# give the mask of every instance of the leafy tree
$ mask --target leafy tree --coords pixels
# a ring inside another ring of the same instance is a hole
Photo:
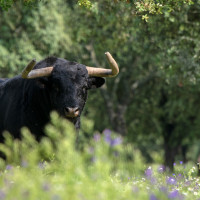
[[[0,0],[0,8],[4,10],[8,10],[10,8],[14,5],[16,5],[16,2],[20,2],[23,6],[30,7],[34,6],[35,5],[42,0]]]
[[[156,141],[156,137],[161,139],[165,155],[165,164],[173,169],[173,164],[176,155],[181,153],[181,148],[191,143],[197,136],[195,132],[195,122],[199,112],[198,105],[194,103],[199,92],[198,85],[199,67],[199,27],[198,14],[199,4],[197,1],[193,6],[184,5],[179,12],[171,12],[165,11],[162,16],[155,16],[147,23],[140,18],[130,14],[132,9],[121,3],[117,4],[106,1],[101,1],[94,6],[91,11],[83,10],[77,11],[75,16],[80,23],[74,29],[75,31],[74,36],[83,47],[82,52],[88,52],[88,58],[92,58],[92,62],[98,66],[105,66],[106,64],[102,55],[102,51],[110,50],[119,63],[120,67],[120,75],[115,79],[107,81],[107,88],[103,88],[101,92],[106,110],[112,128],[123,135],[128,134],[128,138],[137,143],[141,142],[141,138],[147,143],[148,139],[151,138],[150,142],[151,146]],[[99,109],[94,116],[102,115]],[[101,129],[101,123],[98,123],[98,129]],[[147,147],[144,151],[148,152]]]
[[[127,139],[137,144],[149,161],[153,158],[152,152],[164,152],[164,163],[172,169],[176,154],[186,159],[185,150],[199,138],[199,108],[198,104],[199,88],[199,62],[200,56],[199,39],[199,20],[200,4],[195,0],[193,5],[188,5],[189,1],[185,2],[181,1],[156,1],[163,4],[162,15],[153,15],[147,22],[140,17],[150,11],[144,10],[136,13],[135,1],[126,2],[122,1],[111,1],[105,0],[92,2],[90,9],[81,9],[77,2],[57,0],[46,3],[39,3],[32,9],[25,7],[19,2],[15,3],[15,8],[11,8],[7,12],[1,11],[0,26],[0,63],[1,77],[12,76],[19,73],[26,64],[33,58],[39,60],[49,55],[53,55],[80,62],[85,64],[105,67],[107,63],[103,52],[110,51],[119,64],[121,74],[113,79],[107,79],[107,85],[99,92],[90,92],[89,101],[85,110],[85,115],[89,119],[95,121],[95,129],[102,131],[105,127],[111,128],[122,135],[126,135]],[[172,7],[175,9],[167,9],[167,5]]]
[[[131,7],[131,13],[132,13],[136,16],[141,16],[142,14],[142,19],[148,21],[149,17],[149,15],[162,14],[166,12],[171,12],[177,10],[181,10],[182,8],[185,4],[192,5],[194,1],[190,0],[178,0],[174,1],[172,0],[168,1],[162,0],[143,0],[139,1],[135,0],[115,0],[111,1],[107,0],[108,4],[112,5],[113,3],[113,1],[116,5],[122,3],[126,5],[126,7]],[[90,9],[97,3],[100,1],[80,0],[78,2],[80,6],[83,6]]]
[[[47,56],[52,55],[63,57],[70,57],[67,53],[73,54],[73,49],[71,47],[72,44],[70,36],[70,29],[65,26],[67,16],[69,13],[65,15],[61,13],[66,13],[63,7],[62,1],[52,1],[45,5],[42,4],[31,10],[28,8],[23,7],[20,3],[16,4],[15,8],[11,9],[6,12],[1,13],[0,23],[1,25],[0,30],[1,34],[0,39],[0,61],[1,77],[8,76],[13,76],[13,74],[19,74],[23,68],[27,65],[28,62],[34,58],[38,60]]]

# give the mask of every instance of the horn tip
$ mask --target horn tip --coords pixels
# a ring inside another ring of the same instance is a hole
[[[31,62],[37,63],[36,62],[36,58],[35,58],[30,61]]]

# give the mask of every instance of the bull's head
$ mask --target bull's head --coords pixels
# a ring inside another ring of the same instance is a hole
[[[105,81],[102,77],[111,77],[115,76],[119,73],[119,69],[117,64],[109,52],[105,53],[111,68],[112,69],[97,68],[85,66],[74,62],[70,62],[61,58],[59,62],[55,62],[52,66],[45,66],[44,68],[34,69],[33,68],[37,62],[33,59],[23,71],[21,76],[25,79],[36,79],[40,84],[41,88],[48,89],[50,95],[50,99],[52,103],[52,107],[56,110],[62,115],[73,121],[79,116],[84,106],[87,96],[87,90],[93,88],[97,88],[103,85]]]

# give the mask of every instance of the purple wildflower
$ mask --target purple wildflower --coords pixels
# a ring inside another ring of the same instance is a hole
[[[151,194],[149,200],[157,200],[156,196],[153,194]]]
[[[107,131],[102,132],[104,133],[104,140],[108,143],[110,144],[112,140],[111,135],[111,131],[109,130],[108,132],[108,129],[106,129]]]
[[[178,179],[176,180],[181,180],[185,177],[181,174],[178,174],[176,178]]]
[[[181,166],[183,163],[183,161],[180,161]]]
[[[106,143],[107,143],[112,147],[118,145],[122,143],[122,139],[123,138],[119,137],[112,139],[111,135],[111,131],[108,129],[107,128],[104,132],[104,139]]]
[[[156,178],[151,177],[151,182],[152,184],[156,184],[157,183]]]
[[[194,190],[199,190],[200,187],[199,187],[197,183],[196,182],[196,187],[195,185]]]
[[[176,179],[172,177],[168,177],[166,181],[167,183],[167,184],[171,185],[175,185],[177,181],[176,180]]]
[[[1,200],[5,199],[6,195],[4,191],[0,190],[0,200]]]
[[[108,135],[110,135],[112,131],[109,129],[105,129],[103,132],[103,134]]]
[[[45,163],[43,162],[39,162],[38,165],[39,168],[41,169],[45,169]]]
[[[26,160],[22,160],[21,165],[22,167],[26,168],[28,166],[28,162]]]
[[[101,137],[102,136],[98,133],[97,132],[94,136],[94,138],[95,142],[96,142],[100,141]]]
[[[145,174],[147,177],[151,177],[153,173],[151,167],[148,167],[146,171],[145,170]]]
[[[185,186],[190,186],[191,185],[191,181],[186,181],[185,184]]]
[[[163,173],[165,169],[166,168],[162,165],[160,166],[159,166],[157,170],[159,173]]]
[[[43,183],[42,188],[44,191],[49,191],[50,189],[50,185],[47,183]]]
[[[6,168],[6,170],[10,170],[14,167],[11,165],[7,165]]]
[[[168,190],[167,187],[162,186],[158,189],[164,193],[167,193]]]
[[[122,143],[122,139],[119,137],[118,137],[114,139],[111,139],[111,143],[110,144],[111,146],[115,146],[121,144]]]
[[[173,166],[176,166],[176,163],[173,163]]]
[[[170,192],[168,196],[169,199],[173,199],[177,198],[181,199],[181,195],[179,194],[178,190],[173,190],[175,191]]]

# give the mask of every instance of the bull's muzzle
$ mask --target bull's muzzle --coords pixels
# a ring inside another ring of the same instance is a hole
[[[74,118],[79,116],[80,111],[78,107],[70,108],[72,107],[65,107],[64,110],[65,116],[69,118]]]

